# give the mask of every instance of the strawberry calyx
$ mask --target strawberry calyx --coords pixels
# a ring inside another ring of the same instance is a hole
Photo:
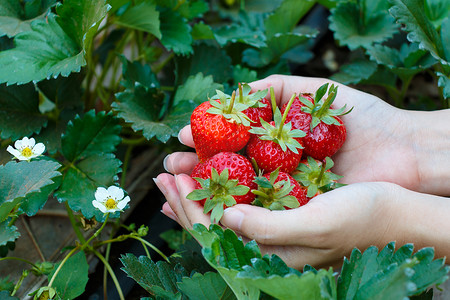
[[[242,112],[250,107],[249,105],[235,101],[236,99],[236,95],[235,91],[231,96],[226,94],[222,91],[216,90],[216,94],[212,99],[208,99],[212,107],[205,112],[212,114],[222,115],[226,119],[230,121],[238,124],[242,124],[249,127],[252,121]]]
[[[344,177],[331,172],[330,169],[334,166],[334,162],[328,157],[325,158],[325,162],[319,161],[309,156],[307,158],[307,162],[300,163],[296,170],[292,175],[293,178],[307,188],[307,197],[314,197],[318,193],[324,193],[330,190],[343,186],[344,185],[336,182],[342,177]]]
[[[328,88],[329,84],[327,83],[319,88],[316,92],[312,102],[305,98],[301,97],[298,99],[306,106],[302,107],[302,111],[311,115],[312,119],[310,125],[310,129],[312,133],[314,129],[321,121],[328,125],[332,125],[343,126],[335,117],[340,116],[347,114],[351,112],[353,108],[347,111],[344,111],[347,109],[346,105],[339,109],[332,109],[331,106],[337,96],[337,92],[338,86],[332,84],[330,88]],[[327,97],[323,99],[323,98],[327,92]]]
[[[239,95],[237,98],[238,103],[241,103],[246,105],[249,107],[257,108],[260,107],[265,107],[267,104],[261,102],[260,100],[261,100],[266,96],[268,91],[267,89],[263,90],[259,90],[255,93],[251,93],[251,87],[247,84],[243,84],[239,83],[238,87],[239,91]]]
[[[187,195],[187,199],[197,201],[201,201],[205,200],[204,207],[204,213],[206,214],[211,211],[211,223],[217,223],[223,215],[224,207],[229,207],[235,205],[237,200],[232,196],[242,196],[246,194],[250,191],[250,188],[244,185],[239,185],[237,179],[229,179],[229,172],[227,167],[219,174],[215,168],[211,168],[211,177],[204,179],[197,177],[193,178],[200,183],[201,189],[196,189]]]
[[[287,206],[287,208],[296,208],[300,205],[298,201],[295,196],[289,194],[294,188],[289,178],[275,182],[278,177],[280,168],[277,168],[275,171],[271,172],[268,179],[265,177],[260,175],[253,180],[257,183],[259,189],[251,191],[256,195],[255,200],[251,203],[254,205],[263,207],[267,208],[271,210],[285,210]]]
[[[297,129],[292,129],[292,125],[291,122],[285,123],[286,118],[290,108],[296,96],[295,93],[291,98],[282,116],[280,111],[277,106],[274,111],[274,118],[273,125],[261,119],[261,123],[262,127],[252,127],[248,132],[258,135],[261,140],[265,140],[272,141],[278,144],[284,152],[288,149],[297,154],[299,153],[297,149],[304,149],[297,139],[304,137],[307,134],[301,130]],[[274,101],[272,98],[272,104]],[[273,94],[271,91],[271,95]]]

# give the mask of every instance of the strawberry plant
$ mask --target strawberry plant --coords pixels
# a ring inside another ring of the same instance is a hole
[[[307,268],[302,272],[288,268],[281,258],[262,256],[255,242],[243,244],[233,232],[214,226],[209,230],[197,224],[191,233],[200,242],[201,248],[192,240],[182,245],[177,255],[168,257],[148,240],[153,236],[147,227],[130,224],[128,216],[136,211],[154,216],[163,200],[139,201],[151,197],[144,194],[155,188],[144,175],[156,172],[151,165],[161,165],[165,154],[184,148],[175,140],[179,130],[190,123],[195,127],[195,111],[202,108],[225,124],[241,127],[240,145],[225,149],[228,140],[205,146],[202,164],[218,152],[243,151],[251,137],[250,126],[269,129],[272,118],[276,129],[281,127],[282,113],[273,110],[266,90],[252,93],[247,83],[278,73],[328,77],[342,83],[373,91],[398,107],[432,109],[449,107],[450,90],[449,1],[416,0],[308,1],[284,0],[243,1],[169,0],[3,0],[0,6],[0,298],[15,299],[27,297],[61,299],[88,297],[91,261],[100,262],[101,277],[111,278],[115,295],[124,300],[126,296],[114,265],[123,265],[123,270],[153,296],[172,299],[222,297],[226,299],[286,298],[289,291],[308,297],[313,294],[335,299],[362,297],[380,291],[379,297],[394,295],[409,297],[445,280],[447,272],[442,260],[433,260],[433,250],[426,248],[414,254],[411,245],[402,246],[395,253],[393,243],[379,252],[374,248],[355,250],[337,278],[332,270]],[[292,177],[308,189],[308,196],[340,186],[329,171],[330,162],[321,165],[311,160],[298,170],[306,174]],[[298,104],[311,112],[312,128],[335,122],[341,112],[333,112],[323,90],[313,101]],[[257,189],[255,182],[243,189],[238,187],[230,169],[208,166],[208,176],[215,171],[212,181],[222,183],[227,176],[237,199]],[[44,228],[45,238],[36,242],[30,221],[50,216],[49,227],[56,218],[64,218],[69,229],[61,232],[58,226]],[[122,253],[121,264],[109,254],[115,242],[138,241],[146,256]],[[289,189],[269,176],[267,182],[278,190],[281,206],[290,206]],[[213,219],[219,219],[225,204],[238,200],[226,196],[205,208],[215,211]],[[20,242],[29,239],[29,246],[21,252]],[[53,245],[49,254],[40,243]],[[290,150],[292,143],[280,143]],[[320,159],[333,155],[325,152]]]

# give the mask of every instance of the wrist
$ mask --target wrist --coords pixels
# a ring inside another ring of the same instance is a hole
[[[395,199],[390,212],[395,216],[395,219],[392,230],[398,247],[407,243],[413,243],[415,251],[425,247],[431,247],[435,248],[435,257],[439,257],[450,256],[450,223],[447,218],[450,214],[450,202],[448,198],[411,191],[398,186],[394,189]]]
[[[430,112],[416,111],[409,112],[411,122],[410,123],[412,129],[411,134],[412,143],[416,157],[419,182],[417,191],[444,196],[450,196],[450,126],[450,109]]]

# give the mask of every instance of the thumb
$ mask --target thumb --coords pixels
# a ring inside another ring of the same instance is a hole
[[[305,239],[305,242],[310,237],[316,234],[317,230],[308,225],[313,223],[311,209],[315,209],[313,205],[305,206],[296,209],[280,211],[273,211],[260,207],[242,204],[239,204],[232,207],[225,209],[224,214],[221,220],[221,224],[231,229],[240,235],[254,240],[258,243],[266,245],[297,245],[302,244],[301,240]]]

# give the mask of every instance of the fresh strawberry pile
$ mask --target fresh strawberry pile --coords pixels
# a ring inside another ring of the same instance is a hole
[[[211,213],[211,222],[218,222],[222,216],[224,208],[238,204],[249,204],[261,206],[274,210],[291,209],[307,204],[312,198],[319,194],[341,186],[337,181],[341,176],[332,173],[333,162],[330,157],[342,147],[346,138],[346,129],[339,116],[346,114],[345,107],[334,109],[332,105],[337,93],[337,86],[325,84],[316,91],[315,95],[309,94],[292,95],[291,99],[279,109],[276,105],[273,88],[270,92],[270,100],[266,97],[268,90],[251,93],[250,85],[239,85],[239,93],[230,95],[217,90],[217,95],[197,107],[193,112],[191,118],[191,129],[199,162],[190,175],[196,180],[196,189],[188,195],[188,199],[199,201],[204,205],[204,214]]]

